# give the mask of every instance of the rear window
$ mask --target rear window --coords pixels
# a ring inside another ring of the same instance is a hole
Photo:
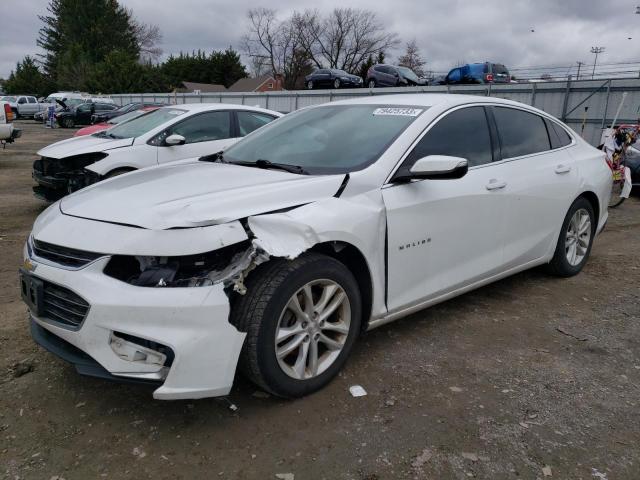
[[[543,118],[538,115],[521,110],[505,107],[494,107],[493,110],[496,123],[501,142],[502,159],[506,159],[546,151],[550,149],[550,144],[549,139]]]
[[[496,74],[501,74],[508,75],[509,73],[507,69],[504,65],[500,64],[493,64],[493,73]]]

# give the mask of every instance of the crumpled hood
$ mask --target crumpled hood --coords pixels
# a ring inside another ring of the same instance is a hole
[[[73,137],[53,144],[44,148],[36,153],[40,156],[59,159],[81,154],[107,151],[113,149],[133,145],[134,138],[120,139],[113,139],[90,136]]]
[[[304,204],[333,196],[338,190],[345,175],[315,176],[299,175],[277,170],[270,170],[234,165],[195,161],[191,163],[185,163],[149,168],[123,175],[88,187],[62,199],[60,206],[62,212],[68,215],[159,230],[180,227],[195,227],[224,223],[249,216]]]

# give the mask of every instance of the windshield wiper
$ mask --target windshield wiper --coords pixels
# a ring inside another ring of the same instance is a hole
[[[294,165],[279,163],[275,163],[268,160],[263,159],[259,159],[254,162],[229,162],[231,163],[244,166],[255,167],[265,169],[277,169],[285,171],[296,174],[309,175],[309,172],[302,167],[298,165]]]
[[[214,162],[215,164],[216,162],[223,163],[229,163],[224,159],[223,155],[223,151],[221,151],[208,155],[203,156],[198,159],[200,161]]]

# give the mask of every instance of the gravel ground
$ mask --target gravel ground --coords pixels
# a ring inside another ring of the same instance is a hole
[[[26,309],[19,299],[17,273],[24,241],[35,218],[46,206],[31,195],[31,164],[38,148],[71,135],[73,130],[52,130],[24,121],[24,136],[0,154],[0,476],[9,479],[99,479],[104,478],[205,479],[503,479],[640,479],[640,288],[640,200],[633,198],[611,213],[608,227],[597,240],[588,265],[579,276],[569,279],[552,278],[537,270],[530,270],[368,333],[358,344],[344,372],[324,390],[304,399],[285,401],[264,395],[240,377],[228,398],[167,402],[153,401],[150,389],[79,377],[73,368],[36,346],[29,336]],[[354,384],[362,385],[369,395],[354,399],[347,390]]]

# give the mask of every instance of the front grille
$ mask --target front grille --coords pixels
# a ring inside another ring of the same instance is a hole
[[[46,242],[39,241],[34,239],[33,244],[33,253],[40,258],[46,259],[61,265],[73,268],[79,268],[105,255],[106,254],[78,250],[51,244]]]
[[[42,308],[38,316],[75,328],[78,328],[88,313],[90,306],[83,298],[71,291],[63,287],[44,281],[43,284],[43,293]]]

